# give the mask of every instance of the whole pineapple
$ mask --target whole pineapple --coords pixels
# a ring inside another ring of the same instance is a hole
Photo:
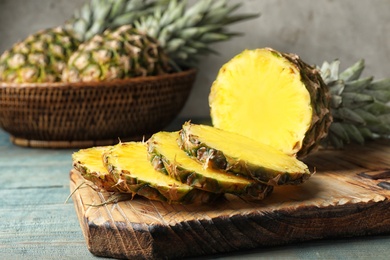
[[[325,61],[319,69],[324,80],[330,89],[331,97],[331,110],[334,120],[330,127],[327,138],[323,142],[323,146],[332,146],[336,148],[341,148],[346,144],[353,142],[362,144],[368,139],[373,139],[379,137],[390,137],[390,78],[374,81],[374,77],[370,76],[362,78],[360,77],[364,69],[364,60],[360,60],[342,72],[339,72],[340,61],[336,60],[330,63]]]
[[[187,9],[187,1],[171,0],[166,6],[164,1],[153,7],[150,14],[141,16],[133,25],[134,29],[126,29],[107,30],[102,37],[96,37],[85,43],[88,48],[83,45],[73,54],[64,73],[62,80],[71,82],[84,81],[98,81],[114,79],[112,71],[120,78],[132,76],[138,76],[157,75],[163,73],[182,70],[196,66],[200,55],[207,54],[215,52],[208,46],[214,42],[226,40],[235,35],[226,31],[226,26],[232,23],[256,17],[258,15],[231,15],[241,5],[228,6],[225,0],[203,0],[197,1],[194,5]],[[137,51],[127,52],[129,61],[122,62],[115,56],[117,52],[123,51],[115,48],[114,53],[108,50],[106,46],[111,45],[105,42],[109,41],[116,46],[124,46],[127,39],[136,37],[143,38],[148,37],[148,40],[137,46]],[[112,35],[120,31],[130,34],[117,39],[115,44]],[[159,54],[155,55],[157,49]],[[152,58],[149,52],[153,53]],[[159,47],[154,45],[158,43]],[[137,69],[141,68],[142,72]],[[170,66],[165,63],[168,62]]]
[[[8,50],[3,53],[0,58],[0,81],[18,83],[31,82],[53,82],[60,81],[63,70],[71,53],[72,53],[78,48],[79,44],[104,31],[105,29],[119,26],[125,24],[130,24],[141,16],[148,12],[154,4],[143,0],[92,0],[80,9],[76,11],[72,19],[66,25],[42,30],[29,36],[24,40],[15,44]]]
[[[239,54],[222,66],[212,86],[209,97],[210,111],[213,125],[218,128],[241,134],[273,147],[289,155],[303,157],[318,148],[322,140],[326,135],[332,119],[330,112],[329,95],[328,89],[317,70],[303,62],[297,55],[282,53],[269,48],[246,50]]]

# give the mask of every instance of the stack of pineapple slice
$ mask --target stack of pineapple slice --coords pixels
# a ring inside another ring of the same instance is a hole
[[[73,154],[73,167],[86,179],[94,183],[98,189],[119,193],[127,193],[144,197],[148,199],[173,203],[207,203],[213,201],[226,193],[232,194],[249,201],[264,199],[270,193],[275,185],[299,184],[309,178],[312,174],[306,165],[294,157],[285,154],[272,147],[258,143],[244,136],[221,130],[211,126],[195,124],[186,122],[179,132],[158,132],[145,142],[124,142],[113,146],[97,147],[79,150]]]
[[[73,158],[75,167],[83,176],[104,190],[141,195],[149,199],[166,201],[173,203],[208,202],[225,193],[235,194],[245,200],[261,200],[271,193],[275,185],[300,184],[306,181],[312,174],[306,165],[298,159],[317,149],[320,144],[327,141],[328,130],[335,131],[331,126],[333,118],[331,112],[337,97],[323,80],[319,70],[303,62],[297,55],[282,53],[270,48],[244,51],[223,65],[211,88],[209,99],[213,126],[185,123],[179,132],[157,132],[145,143],[121,143],[112,147],[82,150],[74,154]],[[374,86],[382,86],[386,80],[368,86],[359,81],[352,86],[364,85],[368,92]],[[352,98],[352,104],[361,104],[371,106],[379,102],[358,102],[358,98]],[[350,94],[340,94],[344,105],[351,100]],[[356,78],[352,70],[347,70],[341,77]],[[335,116],[336,120],[340,120],[336,109]],[[348,81],[349,86],[350,91],[352,84]]]

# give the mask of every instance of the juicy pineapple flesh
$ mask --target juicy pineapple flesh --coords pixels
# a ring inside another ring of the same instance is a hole
[[[148,154],[146,144],[142,142],[129,142],[125,143],[119,143],[103,155],[103,161],[106,167],[119,181],[118,185],[124,189],[128,189],[137,194],[153,200],[166,201],[170,203],[194,203],[199,204],[208,203],[218,198],[219,194],[216,194],[196,189],[180,182],[154,169],[148,158]]]
[[[300,72],[292,63],[281,57],[263,49],[252,51],[245,51],[223,66],[220,71],[216,80],[213,84],[209,98],[213,125],[224,130],[237,132],[271,146],[287,154],[294,155],[301,146],[306,132],[310,126],[312,118],[312,111],[310,94],[301,80]],[[289,162],[285,161],[280,165],[290,166]],[[270,152],[265,158],[272,157],[273,152]],[[229,146],[234,147],[233,143]]]
[[[87,174],[95,173],[95,175],[103,175],[108,174],[106,169],[103,164],[102,159],[102,154],[109,148],[107,147],[92,147],[94,148],[82,149],[80,150],[74,153],[73,152],[72,158],[76,169]]]
[[[111,148],[111,146],[99,146],[91,148],[82,149],[72,154],[73,166],[85,179],[90,181],[96,185],[99,189],[111,192],[125,192],[120,186],[116,185],[117,181],[110,174],[104,165],[102,158],[103,154]]]
[[[222,152],[231,165],[226,165],[228,171],[230,167],[234,169],[237,165],[241,164],[240,170],[245,169],[253,172],[249,174],[261,181],[268,182],[270,176],[278,179],[283,176],[280,180],[284,184],[289,182],[293,182],[297,179],[307,179],[311,174],[306,164],[294,157],[286,154],[268,145],[263,144],[244,136],[205,125],[196,125],[186,123],[183,127],[185,135],[195,139],[195,143],[201,144],[214,150]],[[183,143],[191,142],[191,140],[183,140]],[[243,171],[242,174],[248,174]],[[207,158],[205,162],[207,163]]]
[[[178,132],[173,133],[165,132],[161,132],[154,138],[160,138],[160,141],[163,141],[165,143],[159,147],[160,153],[164,155],[165,158],[172,158],[175,165],[179,165],[186,168],[187,170],[199,173],[207,178],[215,178],[217,177],[219,181],[232,186],[238,186],[247,185],[251,183],[249,179],[221,172],[208,168],[203,167],[203,166],[192,158],[187,155],[183,150],[181,150],[177,143],[177,139],[179,136]]]
[[[123,194],[139,195],[151,200],[164,201],[171,203],[207,203],[216,199],[220,195],[193,189],[193,188],[157,171],[153,168],[147,157],[147,149],[145,143],[137,142],[130,142],[128,143],[120,143],[114,146],[93,147],[86,149],[82,149],[72,155],[73,163],[75,169],[80,172],[83,177],[93,183],[102,190]]]
[[[198,188],[212,192],[222,192],[233,193],[241,195],[248,195],[244,193],[250,193],[258,198],[263,198],[265,193],[267,193],[267,187],[256,182],[254,180],[235,175],[209,168],[204,167],[198,162],[191,157],[183,150],[178,145],[179,132],[159,132],[154,134],[148,142],[149,144],[149,153],[159,156],[164,162],[165,167],[169,175],[190,185]]]
[[[148,183],[150,186],[159,187],[170,189],[172,186],[183,191],[190,191],[192,188],[174,179],[155,170],[149,161],[147,155],[147,149],[145,144],[140,142],[130,142],[128,143],[122,143],[113,147],[110,151],[105,154],[105,160],[107,168],[114,171],[117,176],[121,174],[130,176],[133,178],[137,178],[139,182]]]

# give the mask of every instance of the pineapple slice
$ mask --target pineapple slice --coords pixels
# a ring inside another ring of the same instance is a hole
[[[174,178],[190,186],[207,191],[217,193],[229,193],[237,195],[246,200],[261,200],[272,191],[273,186],[266,185],[244,177],[230,174],[209,168],[206,168],[185,153],[178,145],[177,141],[179,137],[179,132],[157,132],[147,141],[149,158],[156,169],[165,172]]]
[[[131,193],[140,195],[152,200],[166,201],[170,203],[208,203],[220,196],[216,194],[196,189],[180,182],[154,169],[148,158],[146,143],[140,142],[128,142],[117,144],[103,154],[103,163],[112,176],[116,179],[117,183],[121,190]]]
[[[102,146],[100,147],[94,147],[86,149],[82,149],[72,154],[73,166],[85,179],[90,181],[94,183],[99,189],[104,190],[111,192],[122,192],[115,179],[110,175],[106,169],[103,164],[102,157],[103,153],[110,149],[110,146]]]
[[[317,149],[322,139],[326,136],[331,120],[331,115],[329,109],[329,94],[328,89],[317,70],[306,64],[296,55],[281,53],[269,48],[264,49],[246,50],[241,53],[222,66],[211,88],[209,99],[210,111],[213,125],[218,128],[244,135],[276,148],[286,154],[302,157]]]
[[[234,174],[245,175],[268,185],[300,184],[310,177],[311,173],[306,165],[295,157],[285,154],[279,150],[267,145],[262,144],[250,138],[231,132],[226,131],[210,126],[193,124],[186,122],[183,126],[180,132],[179,144],[181,148],[187,152],[190,156],[194,157],[206,167],[217,169],[221,169]]]

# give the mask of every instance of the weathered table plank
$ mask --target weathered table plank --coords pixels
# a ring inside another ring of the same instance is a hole
[[[85,241],[79,226],[72,201],[65,204],[65,200],[69,195],[69,184],[68,173],[71,166],[71,150],[28,149],[15,146],[9,140],[9,136],[0,129],[0,259],[96,259],[85,247]]]

